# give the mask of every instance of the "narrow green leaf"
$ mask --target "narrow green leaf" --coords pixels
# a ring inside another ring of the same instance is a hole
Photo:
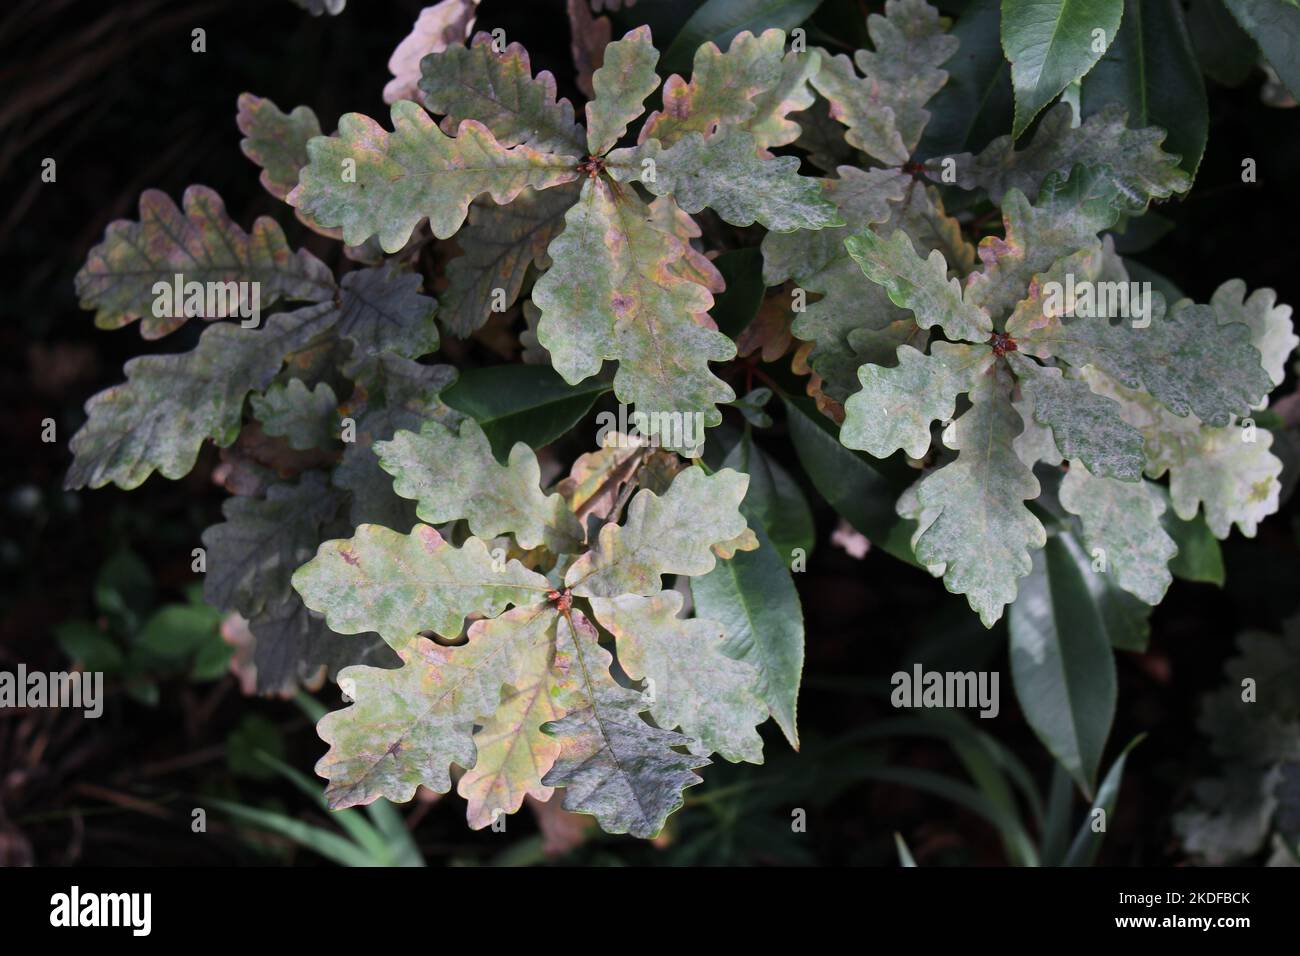
[[[1145,738],[1145,734],[1140,734],[1127,745],[1109,769],[1098,791],[1088,815],[1084,820],[1062,862],[1063,866],[1090,866],[1094,862],[1107,829],[1098,830],[1094,829],[1094,821],[1103,820],[1108,827],[1117,801],[1127,758],[1131,751]],[[1100,818],[1097,814],[1098,810],[1103,814]]]
[[[643,112],[645,99],[659,87],[659,78],[654,71],[660,55],[653,45],[649,27],[641,26],[630,31],[621,39],[608,44],[604,51],[603,65],[593,73],[591,81],[596,95],[586,106],[588,152],[594,156],[602,156],[616,144],[631,123]]]
[[[1021,592],[1010,613],[1010,649],[1013,684],[1024,715],[1043,744],[1070,773],[1086,797],[1092,797],[1099,765],[1114,715],[1116,703],[1116,680],[1112,649],[1101,618],[1079,568],[1060,539],[1052,537],[1042,551],[1035,554],[1033,573],[1021,584]]]
[[[1001,33],[1003,49],[1010,63],[1015,100],[1015,118],[1012,136],[1017,140],[1041,110],[1069,85],[1088,73],[1115,39],[1124,10],[1124,0],[1003,0]]]
[[[792,747],[800,747],[796,721],[797,702],[804,657],[804,625],[800,603],[787,561],[771,542],[762,524],[753,527],[759,542],[758,550],[737,553],[729,560],[719,562],[710,573],[691,579],[692,593],[698,616],[721,623],[724,630],[726,654],[754,665],[759,673],[758,692]]]

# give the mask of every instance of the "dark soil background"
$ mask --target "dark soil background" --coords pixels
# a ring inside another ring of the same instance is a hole
[[[387,56],[410,29],[421,2],[352,2],[341,16],[314,18],[283,0],[120,0],[13,0],[0,15],[0,177],[7,202],[0,208],[3,495],[0,508],[0,668],[64,669],[69,664],[51,634],[61,620],[95,616],[94,581],[105,561],[122,546],[142,555],[167,601],[193,580],[189,554],[203,528],[219,520],[223,492],[211,482],[212,450],[182,482],[153,476],[138,490],[61,491],[84,399],[121,379],[124,361],[152,349],[133,327],[103,333],[77,305],[72,277],[111,219],[135,217],[138,193],[153,186],[176,198],[192,182],[213,186],[245,229],[261,213],[276,217],[290,238],[337,266],[340,247],[305,230],[258,183],[257,169],[239,152],[234,103],[243,90],[316,111],[326,131],[348,110],[383,117]],[[902,833],[922,865],[1005,862],[996,833],[977,817],[909,788],[854,780],[855,767],[869,759],[961,776],[960,766],[945,745],[912,740],[854,743],[853,733],[892,713],[881,696],[891,672],[929,647],[967,660],[992,659],[1004,677],[1002,716],[981,724],[1025,759],[1045,791],[1051,763],[1015,709],[1005,659],[1005,624],[986,634],[964,604],[935,581],[877,551],[857,561],[829,543],[836,518],[821,508],[818,548],[799,580],[807,622],[808,654],[800,712],[804,752],[795,756],[777,733],[767,732],[769,759],[764,767],[713,766],[659,846],[597,836],[562,859],[568,862],[894,864],[893,832]],[[307,773],[324,748],[292,702],[243,698],[229,676],[213,685],[167,680],[154,707],[112,691],[103,719],[88,721],[56,711],[0,711],[0,863],[103,864],[321,863],[320,858],[279,841],[255,847],[213,816],[206,836],[190,833],[190,809],[217,793],[326,825],[324,815],[281,778],[253,779],[230,768],[228,739],[251,711],[279,729],[288,761]],[[1198,697],[1218,684],[1235,634],[1245,628],[1275,629],[1300,601],[1296,506],[1293,499],[1249,541],[1236,534],[1225,544],[1226,588],[1177,581],[1153,617],[1150,653],[1119,655],[1120,695],[1112,752],[1143,730],[1150,736],[1132,756],[1102,863],[1162,866],[1186,862],[1170,825],[1196,777],[1214,766],[1195,725]],[[1190,198],[1160,207],[1175,228],[1139,260],[1171,278],[1199,302],[1231,276],[1276,289],[1282,302],[1300,302],[1295,224],[1300,220],[1300,111],[1261,106],[1256,76],[1236,91],[1210,84],[1211,140]],[[509,834],[468,831],[458,797],[415,808],[412,829],[429,863],[487,863],[544,857],[509,855],[537,831],[529,813],[511,819]],[[483,0],[477,28],[504,27],[577,103],[563,2]],[[692,4],[642,0],[632,13],[680,24]],[[791,836],[789,821],[796,806],[808,810],[808,833]],[[1258,184],[1240,183],[1242,158],[1258,160]],[[190,30],[207,30],[207,53],[190,52]],[[57,183],[40,182],[43,158],[57,159]],[[59,441],[42,444],[41,421],[56,419]],[[186,329],[159,346],[165,350],[190,348]],[[333,706],[338,691],[330,685],[317,696]],[[772,452],[788,458],[778,429]],[[470,349],[464,361],[495,361]]]

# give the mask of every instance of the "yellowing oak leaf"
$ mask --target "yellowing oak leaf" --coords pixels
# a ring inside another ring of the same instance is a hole
[[[328,541],[292,578],[299,595],[339,635],[377,632],[399,653],[403,665],[392,671],[356,665],[339,672],[339,684],[353,704],[322,719],[318,732],[331,747],[316,769],[330,781],[326,796],[335,808],[378,799],[408,800],[419,785],[446,792],[453,762],[466,769],[459,785],[476,829],[517,810],[527,796],[545,801],[554,787],[565,787],[565,809],[594,815],[609,832],[654,836],[714,749],[730,759],[761,760],[761,742],[753,728],[767,716],[752,665],[727,657],[720,625],[679,618],[683,603],[677,592],[659,592],[659,575],[704,573],[716,564],[711,548],[742,537],[747,527],[739,509],[747,478],[728,469],[711,476],[691,467],[677,476],[662,497],[644,489],[632,502],[624,527],[606,525],[601,547],[568,564],[569,584],[559,585],[513,561],[496,560],[477,536],[454,549],[433,528],[420,524],[408,535],[362,524],[350,540]],[[533,489],[515,488],[524,498],[536,498],[536,463],[516,454],[511,466],[497,466],[478,427],[468,422],[460,433],[405,432],[379,449],[385,463],[446,521],[463,514],[480,521],[474,489],[494,487],[502,470],[533,479]],[[432,457],[462,484],[440,496],[440,483],[418,469]],[[592,613],[614,633],[621,666],[599,644]],[[442,648],[422,635],[430,630],[454,639],[472,615],[463,643]],[[654,585],[645,596],[617,590],[621,583]],[[646,696],[623,684],[644,679]],[[557,577],[569,559],[562,558],[551,573]],[[690,535],[677,531],[689,521]]]
[[[565,574],[565,584],[581,597],[616,597],[623,594],[651,595],[660,591],[662,574],[702,575],[713,569],[715,562],[712,545],[738,539],[748,527],[738,508],[748,485],[748,476],[728,470],[709,476],[698,468],[684,469],[662,497],[643,489],[632,498],[624,525],[605,524],[594,547],[572,564]]]
[[[710,310],[714,298],[708,288],[678,274],[676,267],[687,254],[685,241],[658,228],[645,204],[625,188],[619,191],[599,179],[585,182],[580,201],[568,211],[564,231],[548,249],[553,266],[535,285],[532,296],[542,313],[536,333],[560,375],[573,385],[598,372],[604,359],[616,359],[620,364],[613,383],[617,398],[642,410],[703,416],[704,425],[718,424],[722,416],[715,406],[735,399],[732,390],[709,371],[708,362],[732,359],[736,346],[725,336],[696,322],[693,316]]]
[[[465,518],[474,534],[484,539],[506,533],[513,534],[521,547],[529,550],[545,544],[553,553],[571,552],[581,544],[582,530],[560,494],[545,495],[539,490],[540,468],[533,450],[520,441],[513,446],[507,465],[497,463],[484,431],[472,418],[462,422],[458,434],[437,421],[427,422],[418,434],[399,430],[391,440],[374,444],[382,467],[393,476],[396,494],[417,500],[417,514],[423,520],[436,523]]]
[[[341,634],[376,632],[399,653],[422,631],[431,630],[447,638],[458,638],[468,614],[495,616],[511,605],[531,605],[551,590],[545,579],[516,561],[496,562],[482,539],[471,537],[459,548],[453,547],[432,527],[418,524],[409,535],[378,526],[360,525],[352,538],[322,542],[315,558],[294,572],[293,585],[309,607],[323,614],[330,629]]]
[[[523,188],[544,188],[577,179],[577,155],[556,155],[523,145],[506,148],[497,141],[488,127],[475,120],[463,120],[454,136],[447,136],[417,104],[404,100],[392,105],[393,133],[361,114],[347,114],[340,119],[338,135],[313,139],[308,144],[310,163],[301,171],[299,183],[286,200],[325,227],[341,227],[344,241],[356,246],[375,234],[385,252],[395,252],[403,248],[420,219],[427,217],[435,237],[448,238],[461,227],[472,199],[486,192],[497,204],[511,201]]]
[[[751,133],[762,157],[770,155],[768,149],[793,142],[799,136],[799,127],[787,114],[807,108],[814,99],[807,82],[821,64],[817,54],[785,52],[785,33],[778,29],[769,29],[757,36],[746,30],[736,34],[725,54],[711,41],[697,49],[689,83],[679,75],[670,76],[663,86],[663,109],[650,115],[641,130],[639,143],[653,138],[669,148],[690,132],[709,137],[722,128],[741,128]]]
[[[715,751],[730,761],[762,762],[762,742],[754,728],[768,717],[768,709],[755,692],[756,674],[754,666],[724,655],[721,625],[705,620],[681,618],[682,596],[678,591],[665,591],[649,596],[627,594],[614,598],[592,598],[591,606],[595,619],[615,636],[621,666],[630,678],[649,681],[648,705],[651,714],[661,727],[676,727],[696,741],[692,751],[703,756]]]
[[[594,815],[605,832],[648,838],[657,835],[669,815],[683,804],[682,790],[702,781],[693,771],[710,763],[706,758],[679,751],[692,742],[679,733],[652,726],[640,716],[647,706],[642,696],[614,682],[609,672],[611,657],[595,640],[595,628],[576,612],[559,627],[565,647],[570,647],[582,675],[585,694],[582,706],[543,727],[561,746],[553,767],[543,778],[544,785],[565,788],[564,809]]]
[[[108,226],[103,242],[91,250],[75,281],[81,307],[96,310],[95,324],[101,328],[118,328],[140,319],[142,336],[152,340],[166,335],[194,316],[210,320],[245,316],[282,300],[322,302],[334,297],[336,286],[330,270],[307,250],[291,251],[279,225],[268,217],[260,217],[247,234],[229,218],[220,196],[205,186],[189,186],[179,209],[165,193],[150,189],[141,194],[139,223],[119,219]]]

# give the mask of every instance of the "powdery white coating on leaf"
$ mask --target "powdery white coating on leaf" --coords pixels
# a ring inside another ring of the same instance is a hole
[[[1000,619],[1004,606],[1015,599],[1018,580],[1032,570],[1031,550],[1043,547],[1046,540],[1045,529],[1024,503],[1037,497],[1041,489],[1031,470],[1016,454],[1012,443],[1021,431],[1020,417],[1009,400],[1010,382],[1005,372],[995,367],[971,393],[972,407],[955,422],[953,447],[959,451],[956,460],[927,475],[917,487],[917,499],[925,520],[913,542],[917,559],[930,569],[942,567],[947,590],[965,595],[987,628]]]
[[[921,328],[940,327],[950,339],[983,342],[994,329],[987,311],[963,301],[961,283],[955,278],[949,280],[947,263],[939,250],[933,250],[925,260],[917,254],[908,235],[901,229],[894,231],[887,240],[868,229],[845,240],[846,250],[872,281],[885,287],[894,305],[911,310]]]
[[[807,108],[814,100],[808,81],[821,64],[817,53],[785,53],[785,33],[778,29],[768,29],[756,37],[749,30],[736,34],[725,54],[711,41],[697,49],[689,83],[677,74],[668,78],[663,87],[663,109],[650,115],[640,132],[638,143],[657,138],[665,148],[673,146],[687,133],[695,132],[707,137],[724,127],[742,128],[752,133],[761,156],[769,156],[768,149],[793,142],[801,130],[787,115]]]
[[[857,372],[863,389],[848,397],[840,440],[847,447],[866,451],[877,458],[886,458],[901,448],[912,459],[922,459],[930,448],[932,422],[949,420],[955,411],[957,395],[970,390],[990,369],[995,355],[985,346],[934,342],[929,356],[905,344],[897,348],[897,366],[886,368],[871,364],[863,364]]]
[[[650,28],[643,25],[630,31],[621,39],[605,46],[603,66],[594,72],[592,79],[595,96],[586,106],[588,152],[594,156],[601,156],[613,147],[626,131],[629,125],[643,112],[645,99],[659,87],[659,77],[654,70],[660,55],[652,44]]]
[[[677,752],[692,742],[681,734],[653,727],[639,715],[647,707],[641,695],[615,684],[609,672],[612,657],[595,641],[595,628],[578,613],[572,612],[573,629],[563,618],[558,626],[560,646],[571,648],[585,695],[585,705],[543,728],[560,743],[560,752],[551,770],[541,779],[545,785],[565,788],[564,809],[594,815],[605,832],[648,838],[657,835],[669,815],[683,804],[682,790],[702,781],[693,771],[710,763],[706,758]]]
[[[845,140],[878,160],[891,165],[902,165],[916,147],[930,116],[923,106],[946,83],[948,73],[938,68],[956,52],[959,40],[943,32],[937,11],[922,0],[887,0],[884,17],[874,14],[868,17],[868,29],[875,50],[857,50],[852,62],[843,54],[832,57],[824,53],[821,68],[812,78],[813,85],[830,103],[831,115],[846,126]],[[854,72],[854,62],[863,76]]]
[[[475,120],[463,120],[453,137],[446,136],[418,105],[404,100],[392,105],[393,133],[361,114],[346,114],[340,119],[338,135],[313,139],[307,146],[311,162],[301,171],[299,184],[286,200],[326,227],[341,226],[344,241],[356,246],[375,234],[386,253],[400,250],[421,218],[427,217],[435,237],[448,239],[462,226],[471,200],[485,192],[500,204],[511,201],[523,188],[544,188],[577,179],[577,156],[549,154],[525,145],[504,148],[485,125]],[[348,160],[355,164],[355,181],[346,178]]]
[[[462,519],[467,520],[472,533],[483,539],[512,533],[522,548],[530,550],[544,544],[555,553],[571,552],[580,544],[583,530],[559,494],[544,495],[540,489],[540,468],[535,454],[524,442],[514,444],[507,465],[499,464],[481,427],[471,418],[460,424],[459,433],[436,421],[425,422],[419,433],[399,430],[390,441],[374,443],[381,467],[393,476],[396,494],[417,501],[417,514],[422,520],[437,524]]]
[[[1281,385],[1285,377],[1285,363],[1300,342],[1293,329],[1291,305],[1276,304],[1276,292],[1268,288],[1258,289],[1247,298],[1245,282],[1239,279],[1231,279],[1219,286],[1212,295],[1210,304],[1215,311],[1221,324],[1242,323],[1251,329],[1251,342],[1261,354],[1262,364],[1274,386]]]
[[[1097,233],[1111,226],[1118,216],[1117,189],[1113,181],[1100,172],[1077,166],[1068,179],[1055,172],[1046,177],[1032,206],[1021,191],[1012,188],[1001,201],[1005,237],[990,236],[981,241],[977,250],[983,269],[966,277],[965,300],[986,310],[995,320],[1009,313],[1029,288],[1033,278],[1063,257],[1095,244]]]
[[[1226,538],[1235,522],[1247,537],[1254,537],[1259,521],[1278,510],[1282,464],[1270,451],[1274,438],[1265,430],[1257,427],[1253,442],[1245,441],[1242,427],[1235,425],[1219,428],[1206,426],[1194,415],[1177,417],[1150,396],[1127,388],[1094,367],[1083,371],[1093,390],[1119,401],[1124,419],[1142,432],[1147,456],[1147,474],[1156,479],[1169,471],[1169,489],[1174,513],[1184,520],[1191,520],[1203,505],[1207,525],[1217,538]]]
[[[338,314],[331,302],[269,317],[261,328],[245,328],[229,323],[217,323],[206,328],[192,352],[131,358],[125,365],[126,381],[92,396],[86,403],[87,421],[72,438],[69,446],[74,458],[64,482],[66,488],[101,487],[111,482],[127,491],[140,485],[155,469],[166,479],[179,479],[193,468],[203,441],[210,439],[220,447],[232,445],[240,432],[243,404],[249,392],[265,390],[279,371],[287,354],[303,347],[334,324]]]
[[[244,92],[238,99],[237,126],[244,137],[240,142],[241,151],[261,169],[260,182],[271,195],[282,200],[298,181],[298,170],[308,162],[306,142],[322,133],[318,118],[308,106],[298,106],[289,114],[283,113],[271,100]]]
[[[683,599],[678,591],[665,591],[649,596],[623,595],[614,599],[591,597],[591,609],[597,621],[615,636],[620,667],[634,680],[649,679],[649,710],[659,727],[676,728],[696,741],[691,751],[702,756],[715,751],[732,762],[762,763],[762,741],[755,728],[768,717],[768,709],[755,693],[757,670],[751,665],[723,654],[723,629],[712,621],[680,618]]]
[[[1153,292],[1148,327],[1136,328],[1128,321],[1113,325],[1105,318],[1069,317],[1054,325],[1032,331],[1025,339],[1027,348],[1040,348],[1078,368],[1093,364],[1130,388],[1141,387],[1179,417],[1192,413],[1209,425],[1222,427],[1263,400],[1272,387],[1269,375],[1260,365],[1260,353],[1252,343],[1251,328],[1241,322],[1220,323],[1214,308],[1185,300],[1166,311],[1163,297]]]
[[[543,152],[578,155],[584,148],[584,135],[574,119],[574,111],[567,99],[557,99],[555,78],[545,70],[533,77],[528,53],[519,43],[511,43],[500,53],[493,52],[491,35],[478,33],[469,48],[455,45],[421,60],[423,102],[433,113],[445,115],[440,128],[452,136],[466,119],[480,122],[505,146],[525,145]]]
[[[593,548],[573,563],[566,573],[565,582],[578,596],[614,598],[624,594],[650,595],[660,591],[662,574],[700,575],[708,572],[716,565],[712,545],[740,538],[748,524],[738,508],[748,486],[748,476],[725,468],[710,477],[701,468],[691,467],[679,473],[663,497],[643,488],[631,499],[623,526],[604,525]]]
[[[800,284],[812,291],[824,294],[824,290],[808,287],[806,278],[824,271],[835,261],[848,258],[843,242],[852,233],[864,230],[874,223],[884,223],[892,218],[897,204],[903,200],[909,190],[911,177],[897,169],[861,169],[845,166],[837,170],[837,178],[819,180],[827,198],[832,203],[845,221],[843,226],[791,233],[770,233],[763,238],[764,280],[767,285],[776,285],[790,279],[801,279]]]
[[[390,671],[361,666],[341,670],[338,684],[353,705],[326,715],[318,725],[318,734],[331,747],[316,765],[316,772],[330,781],[325,793],[332,810],[369,803],[382,796],[395,802],[409,801],[420,784],[442,794],[450,790],[450,763],[473,768],[476,757],[472,735],[475,721],[496,711],[503,689],[528,671],[531,659],[551,644],[557,614],[549,606],[522,608],[470,634],[468,644],[444,648],[425,638],[416,638],[399,651],[403,665]]]
[[[315,558],[300,568],[293,576],[293,585],[309,608],[324,614],[329,628],[344,635],[375,631],[399,652],[422,631],[431,630],[447,638],[458,638],[467,615],[497,616],[510,604],[526,606],[541,600],[550,588],[545,578],[513,560],[497,566],[484,541],[470,536],[459,549],[449,545],[434,528],[419,524],[407,535],[377,525],[360,525],[352,538],[322,542]]]
[[[758,222],[775,233],[840,225],[843,221],[834,207],[825,197],[817,180],[798,175],[799,160],[794,157],[759,158],[753,135],[742,129],[728,128],[706,139],[700,133],[686,133],[672,148],[664,149],[658,140],[650,139],[638,146],[614,151],[609,157],[610,172],[620,180],[637,179],[655,196],[672,196],[679,207],[691,214],[708,207],[732,225],[745,226]],[[644,162],[653,161],[655,173],[653,181],[642,173]]]
[[[322,302],[333,297],[336,285],[329,269],[307,250],[292,251],[279,225],[269,217],[260,217],[247,234],[230,219],[218,194],[206,186],[188,186],[179,209],[164,192],[150,189],[140,194],[140,221],[116,220],[107,227],[103,242],[93,248],[74,280],[81,307],[96,310],[95,324],[100,328],[115,329],[141,318],[141,335],[148,340],[162,337],[186,323],[185,296],[177,302],[173,293],[161,302],[173,305],[170,311],[155,315],[155,303],[160,301],[155,285],[161,281],[174,288],[176,274],[181,274],[183,283],[237,283],[235,304],[246,311],[252,283],[258,283],[258,307],[264,309],[281,300]],[[203,315],[210,320],[227,315]]]
[[[1085,547],[1095,556],[1098,548],[1104,552],[1107,565],[1106,573],[1113,574],[1121,587],[1153,607],[1160,602],[1173,579],[1167,564],[1178,552],[1177,545],[1161,526],[1160,517],[1166,508],[1161,496],[1147,481],[1129,482],[1094,476],[1076,460],[1063,479],[1059,494],[1061,506],[1081,519]]]
[[[464,43],[473,27],[478,0],[442,0],[421,10],[410,34],[398,44],[388,61],[388,68],[393,77],[384,87],[383,98],[385,103],[391,104],[400,100],[414,100],[418,98],[418,84],[421,78],[420,63],[426,55],[444,50],[450,45]]]
[[[1117,104],[1110,104],[1085,119],[1078,127],[1073,126],[1073,107],[1061,102],[1046,111],[1029,144],[1017,152],[1010,134],[996,138],[977,156],[966,152],[953,157],[957,185],[964,189],[984,188],[994,202],[1000,202],[1007,191],[1014,188],[1028,196],[1035,196],[1046,175],[1055,172],[1066,176],[1076,163],[1098,168],[1115,182],[1122,195],[1137,208],[1144,208],[1151,201],[1187,191],[1192,179],[1179,167],[1178,157],[1160,149],[1167,133],[1157,126],[1134,130],[1126,127],[1127,112]],[[943,157],[927,162],[930,178],[941,180]]]
[[[646,412],[701,413],[706,426],[722,420],[716,405],[734,400],[732,389],[710,372],[709,361],[725,361],[735,356],[735,345],[729,338],[694,321],[714,305],[710,289],[679,273],[689,247],[681,238],[658,227],[646,206],[626,187],[616,195],[605,181],[589,180],[584,186],[581,200],[567,212],[565,229],[548,248],[552,266],[533,287],[533,301],[543,312],[536,331],[539,342],[550,354],[555,370],[572,385],[598,373],[605,358],[620,361],[613,387],[619,400]]]
[[[526,188],[508,205],[499,205],[489,199],[477,199],[470,207],[467,224],[454,238],[463,253],[447,262],[448,287],[440,292],[439,319],[456,336],[465,337],[484,324],[493,313],[497,289],[502,289],[507,309],[517,300],[530,268],[549,264],[546,249],[563,228],[565,213],[578,199],[582,187],[575,182],[539,191]]]
[[[1041,366],[1032,359],[1013,353],[1008,357],[1024,391],[1032,395],[1033,413],[1039,423],[1051,427],[1055,444],[1065,458],[1082,460],[1089,470],[1100,478],[1115,478],[1125,482],[1139,482],[1145,465],[1142,434],[1122,419],[1120,406],[1111,399],[1094,393],[1085,381],[1065,377],[1060,369]]]

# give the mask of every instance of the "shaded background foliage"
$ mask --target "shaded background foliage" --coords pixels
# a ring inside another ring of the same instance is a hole
[[[60,486],[85,397],[119,380],[122,363],[145,350],[135,329],[97,332],[73,294],[73,275],[110,220],[134,216],[138,193],[153,186],[176,198],[190,182],[215,187],[238,224],[272,214],[291,238],[337,267],[341,247],[309,232],[258,185],[256,170],[239,152],[234,101],[248,89],[285,107],[310,104],[328,131],[343,111],[382,117],[387,58],[423,5],[417,0],[351,4],[340,17],[312,18],[284,0],[225,0],[220,2],[17,0],[0,17],[0,175],[8,201],[0,212],[5,291],[0,303],[3,472],[0,530],[0,668],[62,669],[68,662],[51,635],[62,622],[104,616],[94,597],[101,570],[124,548],[141,556],[157,603],[182,603],[200,531],[219,520],[222,492],[209,479],[217,455],[209,446],[188,478],[173,483],[154,476],[140,490],[64,493]],[[807,660],[800,710],[805,749],[795,756],[769,724],[764,767],[717,765],[655,846],[598,835],[561,860],[575,862],[894,863],[893,832],[903,833],[921,865],[1004,862],[996,832],[978,817],[906,786],[862,780],[861,770],[881,762],[958,775],[961,767],[942,741],[860,738],[873,721],[892,715],[885,698],[889,673],[918,659],[942,668],[995,667],[1001,671],[1003,712],[984,726],[1024,759],[1044,789],[1051,762],[1015,709],[1005,655],[1005,621],[989,632],[939,582],[875,550],[859,561],[829,543],[836,516],[813,495],[819,542],[799,585],[807,626]],[[282,778],[247,763],[249,741],[263,741],[295,767],[309,768],[323,749],[307,718],[287,702],[243,699],[232,677],[200,684],[164,674],[154,706],[112,684],[103,719],[87,722],[59,711],[0,712],[0,862],[117,863],[321,862],[281,841],[254,850],[212,814],[207,837],[190,833],[190,808],[219,795],[324,824],[320,809]],[[1238,630],[1272,630],[1300,604],[1300,519],[1292,496],[1251,541],[1235,535],[1225,543],[1226,588],[1177,581],[1153,615],[1150,652],[1118,655],[1120,703],[1108,758],[1139,731],[1150,735],[1132,757],[1101,863],[1166,865],[1184,860],[1170,823],[1212,761],[1195,725],[1199,695],[1219,685]],[[1194,188],[1186,199],[1158,206],[1174,228],[1139,258],[1201,302],[1229,275],[1276,289],[1282,302],[1300,302],[1294,230],[1300,215],[1300,112],[1261,105],[1256,76],[1234,90],[1209,82],[1210,137]],[[407,823],[430,864],[545,861],[531,815],[512,818],[508,834],[469,831],[450,805],[415,804]],[[478,29],[501,28],[527,45],[534,66],[556,75],[560,94],[577,102],[563,0],[482,0]],[[883,4],[825,0],[812,21],[815,41],[845,51],[864,45],[863,17]],[[643,0],[615,17],[615,30],[649,21],[662,48],[699,3],[692,0]],[[502,360],[481,338],[460,345],[443,336],[449,360],[466,367]],[[565,461],[592,444],[586,433],[560,440]],[[168,340],[166,350],[189,349],[200,330],[190,326]],[[1258,184],[1240,182],[1244,157],[1258,160]],[[790,833],[790,812],[808,810],[808,833]],[[766,449],[793,466],[789,442],[768,440]],[[190,52],[190,30],[207,30],[207,53]],[[40,182],[43,158],[57,159],[57,183]],[[41,421],[57,421],[59,442],[41,443]],[[951,16],[964,4],[938,3]]]

